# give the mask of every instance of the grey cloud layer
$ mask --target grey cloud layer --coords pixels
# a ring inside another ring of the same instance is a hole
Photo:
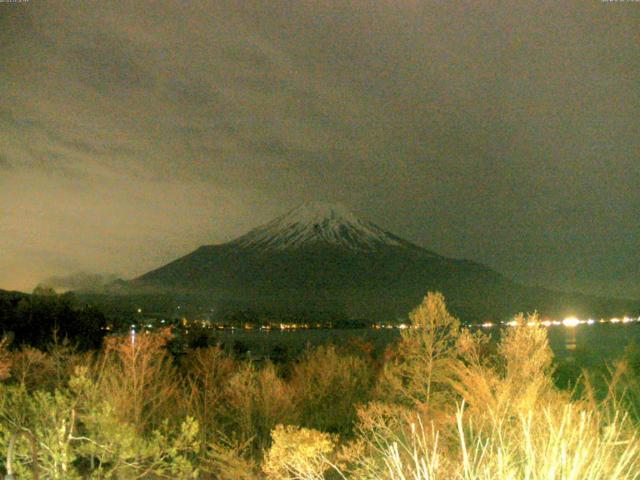
[[[301,2],[228,1],[203,2],[35,2],[0,5],[0,145],[0,189],[1,203],[18,213],[0,228],[10,230],[14,239],[40,233],[22,249],[50,252],[34,261],[7,239],[0,242],[0,286],[26,288],[45,276],[76,270],[104,270],[115,261],[118,270],[131,276],[200,244],[223,240],[301,200],[317,198],[340,201],[398,233],[445,254],[482,261],[524,281],[640,296],[639,223],[640,119],[640,9],[638,5],[589,2],[472,3],[395,1]],[[26,271],[16,272],[24,258]],[[84,242],[73,242],[77,232]]]

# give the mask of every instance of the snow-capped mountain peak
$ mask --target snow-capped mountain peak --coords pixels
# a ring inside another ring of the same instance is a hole
[[[361,220],[343,205],[321,202],[313,202],[303,204],[270,222],[251,231],[233,242],[242,247],[250,247],[274,250],[281,250],[321,244],[346,248],[354,250],[372,250],[385,245],[398,247],[408,245],[404,241],[369,222]]]

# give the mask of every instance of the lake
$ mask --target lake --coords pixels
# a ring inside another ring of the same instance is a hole
[[[400,330],[396,329],[341,329],[251,330],[238,329],[232,330],[217,330],[213,332],[213,342],[222,344],[227,349],[243,353],[250,352],[251,357],[278,356],[295,356],[302,352],[307,344],[312,346],[329,343],[346,347],[355,342],[364,342],[371,343],[377,351],[383,351],[386,346],[400,338]],[[577,360],[583,366],[601,364],[619,357],[630,342],[640,345],[640,323],[633,322],[628,324],[585,324],[572,328],[561,326],[553,326],[547,327],[551,347],[558,360],[570,362]],[[498,338],[500,328],[496,327],[486,330]]]

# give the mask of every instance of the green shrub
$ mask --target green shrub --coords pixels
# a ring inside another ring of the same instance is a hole
[[[358,404],[365,403],[370,400],[375,378],[373,366],[360,356],[341,353],[332,345],[326,345],[307,351],[299,363],[293,365],[290,383],[297,407],[301,415],[300,421],[302,426],[328,432],[346,434],[351,433],[356,417],[356,408]]]

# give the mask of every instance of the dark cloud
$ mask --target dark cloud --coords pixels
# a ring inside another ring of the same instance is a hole
[[[5,155],[1,154],[0,155],[0,170],[7,169],[11,168],[12,166],[9,160]]]
[[[120,277],[115,274],[105,274],[82,272],[77,272],[68,275],[58,276],[51,276],[39,283],[42,285],[63,291],[72,290],[83,290],[98,291],[116,280]]]
[[[134,93],[137,88],[154,88],[155,78],[134,59],[148,57],[150,52],[141,51],[137,52],[126,41],[106,32],[98,31],[88,37],[79,45],[70,50],[68,61],[71,68],[76,74],[78,79],[106,95],[117,93],[119,89]]]
[[[634,2],[521,2],[508,5],[492,0],[467,4],[424,1],[294,2],[233,1],[89,2],[0,3],[0,143],[0,201],[13,211],[0,226],[0,286],[30,289],[38,279],[59,271],[107,271],[112,264],[130,277],[201,244],[224,240],[303,200],[322,199],[342,202],[397,233],[444,254],[482,261],[523,282],[640,297],[637,245],[640,238],[640,158],[640,57],[639,53],[640,9]]]

